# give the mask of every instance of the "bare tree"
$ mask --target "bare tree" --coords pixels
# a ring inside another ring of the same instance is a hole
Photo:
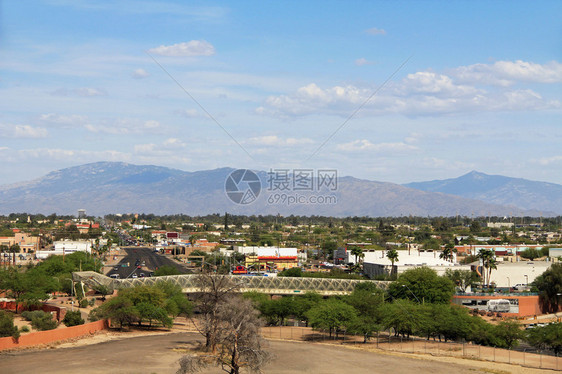
[[[217,325],[215,340],[217,351],[212,354],[194,354],[185,356],[180,359],[180,368],[176,374],[196,373],[213,362],[226,372],[230,374],[239,374],[242,368],[247,368],[252,372],[260,373],[264,365],[268,363],[271,358],[270,353],[264,350],[266,342],[260,335],[260,328],[264,323],[259,317],[259,313],[253,306],[252,301],[232,295],[220,303],[216,311]]]
[[[195,281],[197,286],[201,291],[196,297],[197,306],[201,314],[198,318],[193,320],[194,324],[198,330],[206,339],[205,345],[206,349],[214,353],[216,352],[216,338],[219,325],[218,314],[219,308],[222,303],[226,302],[232,293],[236,291],[240,288],[241,284],[233,277],[208,273],[203,273],[198,276]]]
[[[230,297],[228,301],[220,305],[217,314],[220,321],[217,337],[218,350],[217,355],[217,360],[223,370],[231,374],[238,374],[241,367],[247,367],[253,372],[261,372],[261,368],[270,360],[271,356],[268,352],[264,350],[265,340],[261,337],[259,329],[263,326],[263,321],[259,318],[259,313],[253,306],[252,301],[238,297]]]

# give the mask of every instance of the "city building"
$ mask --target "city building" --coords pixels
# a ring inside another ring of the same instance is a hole
[[[36,259],[44,259],[50,256],[55,255],[68,255],[75,252],[81,251],[83,252],[92,253],[92,242],[88,240],[73,241],[69,240],[65,240],[54,242],[54,250],[36,251]]]
[[[454,253],[452,261],[445,260],[440,258],[441,251],[398,250],[398,260],[394,264],[397,274],[399,274],[407,270],[423,266],[428,267],[436,271],[439,275],[443,275],[447,269],[471,270],[470,265],[460,265],[456,263],[456,256]],[[383,275],[390,275],[392,272],[392,262],[386,256],[386,250],[374,250],[376,251],[364,252],[363,266],[365,275],[371,278]]]

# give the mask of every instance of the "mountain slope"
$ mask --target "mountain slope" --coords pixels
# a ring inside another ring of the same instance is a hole
[[[521,209],[533,209],[544,212],[554,212],[562,215],[562,185],[544,182],[533,181],[519,178],[514,178],[497,175],[490,175],[473,171],[457,178],[405,184],[403,186],[429,192],[439,192],[483,201],[494,204],[515,206]]]
[[[388,216],[411,215],[449,216],[458,215],[488,215],[527,214],[532,215],[536,213],[440,193],[422,191],[394,184],[357,179],[352,177],[339,177],[337,191],[298,192],[294,191],[268,191],[267,172],[257,172],[261,182],[262,190],[257,200],[250,205],[238,205],[229,200],[224,190],[227,177],[235,169],[225,168],[205,171],[189,172],[163,167],[110,162],[99,162],[55,171],[39,179],[14,185],[0,186],[0,215],[12,212],[75,214],[78,208],[84,208],[89,215],[103,215],[109,213],[138,213],[203,215],[212,213],[259,214],[350,216]],[[303,196],[307,201],[311,195],[336,198],[338,202],[331,204],[290,204],[285,201],[272,201],[271,197],[282,194]]]

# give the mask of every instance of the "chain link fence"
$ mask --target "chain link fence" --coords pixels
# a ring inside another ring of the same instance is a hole
[[[316,330],[306,327],[275,326],[262,328],[262,334],[264,338],[315,342],[328,342],[341,344],[366,344],[379,349],[404,353],[427,354],[441,356],[462,357],[495,362],[519,365],[525,367],[556,370],[562,370],[562,357],[544,352],[527,349],[515,350],[476,345],[471,343],[446,342],[435,340],[428,340],[416,337],[407,338],[397,337],[385,332],[381,332],[370,338],[364,343],[364,336],[351,335],[343,331],[329,333],[325,331]]]

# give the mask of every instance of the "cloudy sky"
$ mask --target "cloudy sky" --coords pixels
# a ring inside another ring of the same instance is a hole
[[[0,1],[0,184],[29,180],[56,169],[98,161],[122,161],[137,164],[154,164],[192,171],[228,166],[261,170],[280,168],[338,168],[339,174],[396,183],[456,177],[473,170],[496,174],[562,183],[562,2],[558,1],[452,1],[395,2],[387,1],[233,1],[102,1],[72,0],[18,1]]]

